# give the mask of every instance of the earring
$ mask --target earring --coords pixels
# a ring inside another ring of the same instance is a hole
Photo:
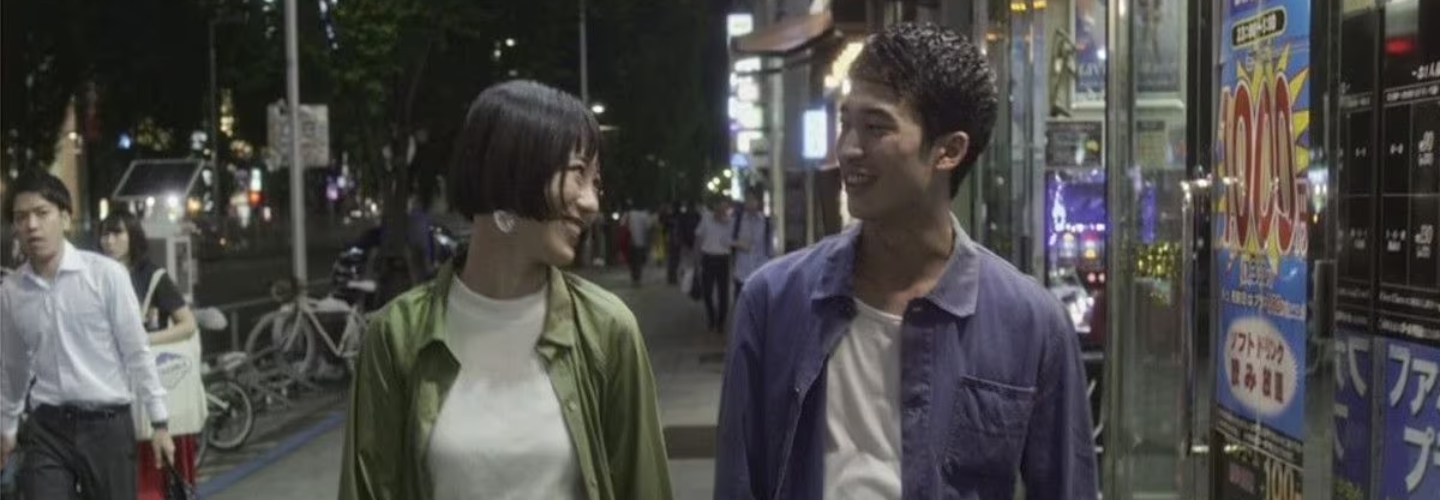
[[[508,211],[498,210],[493,213],[493,218],[496,226],[502,233],[511,234],[514,230],[516,222],[516,218],[514,214]]]

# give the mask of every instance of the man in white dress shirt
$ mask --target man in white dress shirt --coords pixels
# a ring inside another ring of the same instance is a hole
[[[25,499],[103,499],[128,500],[136,498],[135,430],[129,407],[132,399],[131,380],[141,387],[140,397],[154,428],[153,444],[157,463],[173,463],[174,446],[166,425],[165,392],[159,380],[127,269],[104,255],[78,250],[64,238],[71,224],[72,208],[69,191],[57,177],[39,170],[25,171],[10,187],[3,205],[5,219],[12,223],[26,261],[0,287],[0,405],[0,467],[18,447],[25,453],[18,478]],[[30,413],[22,429],[18,421],[22,411]]]

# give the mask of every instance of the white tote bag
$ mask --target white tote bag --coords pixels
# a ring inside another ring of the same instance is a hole
[[[695,285],[695,267],[687,263],[682,265],[682,267],[678,283],[682,293],[689,295]]]
[[[208,416],[206,397],[200,371],[201,367],[201,343],[200,336],[197,331],[186,340],[162,345],[150,345],[150,351],[154,358],[162,385],[167,392],[165,400],[169,415],[168,428],[172,436],[179,436],[200,433]],[[137,440],[149,440],[152,434],[151,426],[145,406],[139,395],[143,393],[137,384],[131,390],[136,396],[132,411]],[[142,314],[148,314],[150,304],[158,284],[166,272],[160,268],[152,277],[147,293],[142,302]]]

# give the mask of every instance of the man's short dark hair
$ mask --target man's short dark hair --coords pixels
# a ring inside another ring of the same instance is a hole
[[[552,206],[546,190],[554,175],[566,169],[572,152],[577,152],[588,162],[598,157],[601,139],[598,122],[582,102],[570,94],[533,81],[515,80],[495,85],[481,92],[470,107],[461,131],[456,137],[455,152],[448,178],[450,201],[456,212],[468,219],[478,215],[503,210],[532,220],[548,220],[556,217],[559,207]]]
[[[22,172],[8,187],[4,198],[3,215],[4,220],[14,222],[14,204],[20,193],[33,193],[55,205],[64,212],[73,213],[73,208],[70,194],[68,189],[60,179],[46,171],[36,168],[30,168]]]
[[[894,25],[870,37],[851,70],[851,77],[887,86],[896,92],[905,104],[915,111],[921,122],[923,147],[928,149],[939,136],[963,130],[969,137],[969,150],[950,178],[950,192],[952,197],[957,193],[959,186],[988,145],[997,117],[999,98],[994,74],[980,49],[965,36],[942,26],[907,22]]]

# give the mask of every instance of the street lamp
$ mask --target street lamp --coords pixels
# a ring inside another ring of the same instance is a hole
[[[604,114],[606,110],[605,106],[601,103],[597,103],[591,106],[591,110],[594,114],[599,115]]]

